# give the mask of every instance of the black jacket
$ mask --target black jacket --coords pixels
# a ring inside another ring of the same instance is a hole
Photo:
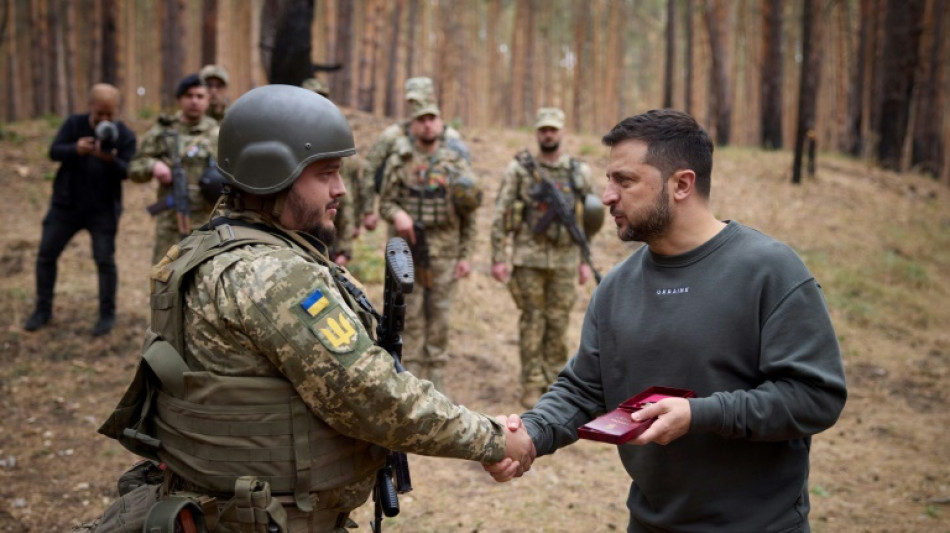
[[[49,154],[51,159],[62,163],[56,174],[51,202],[51,206],[80,214],[108,211],[114,212],[117,218],[121,211],[122,199],[121,181],[127,177],[129,163],[134,156],[136,148],[136,138],[134,133],[121,122],[115,122],[119,133],[116,145],[117,152],[112,162],[106,162],[91,154],[80,156],[76,150],[76,143],[80,138],[96,135],[87,114],[72,115],[63,123],[52,143]]]

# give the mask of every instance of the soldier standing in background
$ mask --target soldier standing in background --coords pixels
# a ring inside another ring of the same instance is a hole
[[[205,115],[209,102],[207,88],[197,74],[191,74],[182,79],[177,86],[175,95],[180,110],[173,116],[161,115],[156,125],[147,132],[130,166],[131,181],[144,183],[154,178],[158,183],[157,191],[158,207],[164,209],[156,214],[156,235],[151,264],[158,263],[170,246],[176,243],[193,228],[197,228],[208,220],[214,204],[207,200],[201,192],[199,182],[201,175],[213,167],[217,151],[218,124],[214,119]],[[183,218],[170,201],[173,194],[173,176],[174,156],[176,151],[187,179],[189,216]]]
[[[105,335],[113,328],[115,321],[115,302],[117,286],[117,270],[115,262],[115,239],[122,207],[121,181],[127,177],[129,163],[135,152],[136,139],[134,133],[120,121],[113,122],[118,111],[119,91],[110,84],[95,84],[89,92],[89,113],[69,116],[59,130],[51,145],[49,155],[52,160],[61,162],[54,181],[50,207],[43,221],[42,235],[36,262],[36,306],[23,328],[33,332],[51,319],[58,258],[67,244],[78,231],[85,229],[90,232],[93,257],[97,265],[99,289],[99,318],[93,329],[93,336]]]
[[[361,227],[359,222],[366,215],[372,215],[374,211],[373,205],[374,195],[371,184],[364,180],[363,175],[365,162],[358,154],[344,159],[341,174],[347,189],[347,194],[340,199],[340,208],[334,221],[337,233],[331,256],[334,261],[341,266],[346,266],[353,257],[355,239],[359,236]],[[329,98],[329,87],[317,78],[308,78],[301,84],[303,88],[311,90],[322,96]]]
[[[582,261],[579,249],[564,226],[555,220],[544,232],[536,233],[533,229],[547,211],[547,206],[532,196],[534,177],[517,161],[512,161],[504,173],[496,200],[491,233],[492,259],[492,276],[499,282],[508,282],[512,296],[521,313],[519,324],[519,345],[521,364],[521,403],[528,408],[532,407],[543,392],[553,383],[568,357],[566,337],[570,311],[576,299],[574,279],[583,285],[591,276],[591,268]],[[591,192],[590,168],[562,150],[564,112],[556,108],[540,108],[535,125],[538,148],[537,161],[568,202],[579,213],[586,195]],[[513,269],[509,271],[506,248],[509,235],[513,235],[511,262]]]
[[[227,70],[218,65],[211,64],[205,66],[200,70],[199,75],[202,80],[208,88],[209,98],[209,105],[205,113],[219,122],[223,119],[230,101],[228,94],[228,90],[229,76]]]
[[[384,130],[370,149],[366,157],[366,168],[364,174],[365,185],[364,189],[379,194],[385,170],[386,162],[396,151],[397,142],[400,138],[408,136],[411,119],[390,125]],[[432,78],[424,77],[414,77],[407,80],[405,84],[405,97],[407,105],[411,110],[430,103],[434,106],[436,102]],[[469,149],[462,139],[461,134],[454,128],[443,123],[442,129],[439,133],[439,142],[455,151],[467,162],[471,162]],[[371,230],[375,228],[378,222],[378,218],[372,210],[363,218],[362,223],[365,228]],[[372,196],[368,207],[372,208]]]
[[[390,224],[393,231],[407,240],[412,250],[416,276],[416,288],[406,296],[406,322],[404,339],[406,367],[417,376],[429,379],[443,391],[443,371],[449,357],[447,351],[452,296],[458,279],[468,276],[472,269],[468,257],[474,250],[476,230],[475,212],[482,199],[468,162],[456,151],[447,146],[443,139],[444,126],[435,102],[414,104],[408,135],[396,140],[395,153],[386,161],[380,201],[380,214]]]

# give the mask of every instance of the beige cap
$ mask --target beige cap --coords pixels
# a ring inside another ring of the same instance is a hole
[[[405,84],[406,100],[422,102],[425,101],[434,101],[434,88],[432,80],[428,77],[414,77],[406,80]]]
[[[316,78],[308,78],[302,82],[301,86],[305,89],[310,90],[327,98],[329,94],[329,87],[323,82]]]
[[[425,101],[413,101],[411,108],[411,117],[413,120],[426,115],[431,115],[440,116],[440,110],[437,104],[432,100],[427,100]]]
[[[549,107],[547,108],[541,108],[538,110],[535,129],[539,129],[543,127],[552,127],[558,129],[562,129],[564,125],[565,115],[563,111],[558,108]]]
[[[210,64],[205,66],[200,70],[199,75],[202,81],[205,81],[209,78],[219,78],[226,86],[229,82],[229,76],[226,69],[218,65]]]

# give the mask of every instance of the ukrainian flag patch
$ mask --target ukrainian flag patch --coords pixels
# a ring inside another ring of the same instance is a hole
[[[301,308],[311,317],[315,317],[330,305],[330,301],[320,289],[315,290],[300,303]]]

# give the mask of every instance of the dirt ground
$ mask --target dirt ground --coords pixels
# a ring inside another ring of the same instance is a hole
[[[821,156],[818,176],[797,187],[789,184],[791,153],[732,148],[717,150],[713,184],[713,205],[720,219],[736,219],[792,244],[824,286],[844,354],[850,397],[838,424],[813,439],[811,475],[812,527],[815,532],[950,532],[950,448],[948,444],[950,365],[950,190],[926,178],[884,172],[838,156]],[[0,488],[0,532],[61,532],[100,513],[115,496],[115,480],[136,458],[95,431],[117,401],[134,370],[148,316],[147,277],[154,228],[143,208],[153,199],[153,186],[127,183],[117,253],[120,279],[118,323],[113,333],[101,339],[89,336],[96,317],[96,278],[87,234],[76,237],[61,258],[52,325],[32,334],[21,328],[33,305],[35,257],[55,166],[45,156],[57,125],[52,120],[3,125],[0,146],[0,188],[7,200],[0,212]],[[414,491],[401,497],[401,515],[384,523],[392,532],[625,531],[627,516],[624,503],[629,482],[612,445],[582,442],[540,459],[523,479],[496,485],[475,463],[410,456]],[[518,412],[517,313],[505,288],[491,279],[488,232],[493,197],[501,171],[517,149],[534,145],[530,130],[464,131],[487,194],[482,213],[473,276],[462,282],[454,312],[451,339],[454,360],[446,380],[449,394],[462,404],[493,414]],[[359,241],[354,270],[363,277],[376,304],[381,292],[378,271],[360,265],[381,254],[385,234],[379,229]],[[609,226],[593,241],[593,258],[602,273],[631,252],[633,245],[620,243]],[[568,149],[588,161],[600,186],[607,157],[597,137],[572,135],[566,142]],[[350,112],[360,148],[365,148],[388,121]],[[568,337],[575,346],[581,318],[593,287],[581,287]],[[367,531],[371,504],[356,512],[361,531]],[[150,122],[135,120],[130,123],[141,135]]]

